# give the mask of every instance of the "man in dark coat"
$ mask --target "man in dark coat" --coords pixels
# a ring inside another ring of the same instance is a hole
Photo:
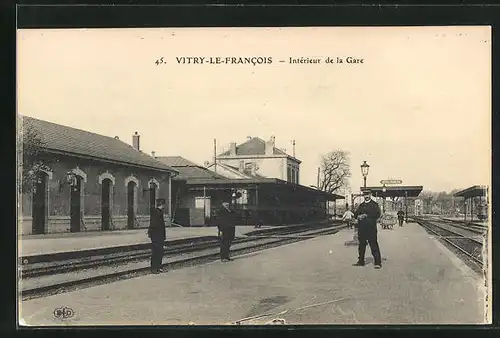
[[[235,237],[235,213],[228,202],[223,202],[221,207],[219,210],[217,219],[219,232],[221,233],[220,238],[220,249],[221,261],[230,261],[231,259],[229,255],[230,249],[231,244]]]
[[[397,213],[397,215],[400,228],[401,227],[403,226],[404,216],[404,212],[403,210],[399,210]]]
[[[381,268],[381,256],[379,246],[377,240],[377,221],[381,214],[380,208],[376,202],[371,199],[371,191],[366,190],[363,192],[364,202],[360,204],[354,214],[354,218],[358,220],[358,238],[359,242],[358,251],[359,254],[358,261],[354,266],[364,266],[365,260],[364,262],[366,246],[369,243],[374,260],[374,266],[377,270]]]
[[[151,212],[150,225],[148,231],[148,235],[151,239],[152,244],[151,267],[152,273],[158,273],[163,272],[162,267],[162,262],[164,251],[164,244],[166,237],[166,233],[164,215],[165,199],[156,199],[156,207],[151,208]]]

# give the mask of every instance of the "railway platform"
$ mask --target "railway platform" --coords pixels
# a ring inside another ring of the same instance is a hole
[[[18,251],[20,257],[25,257],[74,251],[93,250],[123,246],[150,243],[150,240],[147,235],[147,229],[135,229],[133,230],[113,231],[105,232],[69,233],[29,236],[24,236],[19,238]],[[177,240],[193,238],[217,236],[218,232],[217,227],[195,227],[191,228],[169,227],[167,230],[167,242]],[[242,236],[251,231],[255,230],[253,226],[236,226],[236,236]]]
[[[18,253],[19,257],[28,257],[63,253],[79,251],[95,251],[134,245],[149,244],[150,240],[147,235],[147,228],[130,230],[68,233],[61,233],[41,235],[35,235],[19,236],[18,240]],[[167,235],[167,243],[180,240],[199,239],[214,237],[218,235],[217,227],[168,227],[166,231]],[[257,229],[253,226],[237,225],[235,232],[236,237],[240,237],[255,233],[265,233],[270,230],[282,228],[287,228],[300,227],[307,224],[293,224],[284,226],[263,226]]]
[[[390,230],[379,230],[379,240],[383,261],[382,270],[373,269],[373,261],[368,248],[366,259],[367,265],[363,267],[351,266],[357,260],[357,247],[344,245],[352,236],[352,230],[343,229],[337,233],[235,257],[232,262],[223,263],[218,261],[169,271],[158,275],[148,275],[51,296],[23,301],[20,306],[20,318],[28,325],[139,325],[231,324],[247,317],[240,324],[262,324],[278,316],[288,324],[484,324],[486,309],[484,280],[415,222]],[[72,309],[72,318],[63,319],[54,317],[54,310],[63,306]],[[262,314],[270,314],[263,317],[247,319]]]

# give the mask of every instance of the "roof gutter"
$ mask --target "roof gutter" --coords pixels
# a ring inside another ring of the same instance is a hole
[[[176,176],[180,173],[177,170],[173,169],[160,168],[126,162],[111,160],[107,158],[103,158],[96,156],[91,156],[75,153],[63,151],[43,147],[43,151],[50,153],[58,154],[77,157],[85,159],[96,160],[120,165],[124,165],[153,170],[158,171],[171,173]]]

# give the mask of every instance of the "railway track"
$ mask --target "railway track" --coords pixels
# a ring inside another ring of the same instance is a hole
[[[435,220],[419,218],[415,218],[415,221],[425,228],[428,232],[434,235],[439,239],[445,242],[448,246],[452,248],[454,252],[476,272],[482,274],[484,270],[483,247],[483,236],[476,236],[480,232],[470,229],[466,229],[471,235],[465,234],[463,226],[456,226],[450,221],[445,222],[441,220]]]
[[[81,259],[71,259],[53,262],[43,262],[23,265],[20,274],[20,285],[19,289],[23,300],[43,297],[59,293],[68,292],[83,288],[111,282],[145,275],[150,273],[149,261],[150,257],[150,250],[137,250],[131,252],[117,253]],[[277,229],[266,236],[262,233],[235,239],[231,250],[232,254],[244,254],[308,239],[323,235],[333,234],[347,226],[341,225],[326,227],[321,227],[290,229]],[[205,263],[219,259],[219,241],[215,238],[195,243],[186,243],[165,249],[165,265],[170,270]]]
[[[470,223],[471,222],[452,220],[443,218],[439,218],[439,220],[447,224],[463,229],[478,233],[479,234],[483,234],[487,232],[488,228],[489,227],[478,224]]]

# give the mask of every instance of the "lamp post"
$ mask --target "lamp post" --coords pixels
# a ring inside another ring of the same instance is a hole
[[[366,190],[366,178],[368,174],[370,166],[365,162],[367,161],[363,161],[363,164],[361,164],[361,171],[364,181],[364,187]]]
[[[467,219],[467,213],[468,209],[467,206],[468,204],[466,199],[464,199],[464,221],[468,220]]]
[[[407,202],[408,196],[408,191],[405,190],[405,222],[408,223],[408,206]]]
[[[233,206],[236,206],[237,202],[237,192],[235,191],[233,191],[231,195],[231,199]]]
[[[385,213],[385,206],[386,198],[385,194],[387,190],[384,184],[382,189],[383,195],[383,213]]]
[[[70,186],[70,187],[75,188],[77,185],[78,184],[76,174],[70,171],[66,173],[66,179]]]

